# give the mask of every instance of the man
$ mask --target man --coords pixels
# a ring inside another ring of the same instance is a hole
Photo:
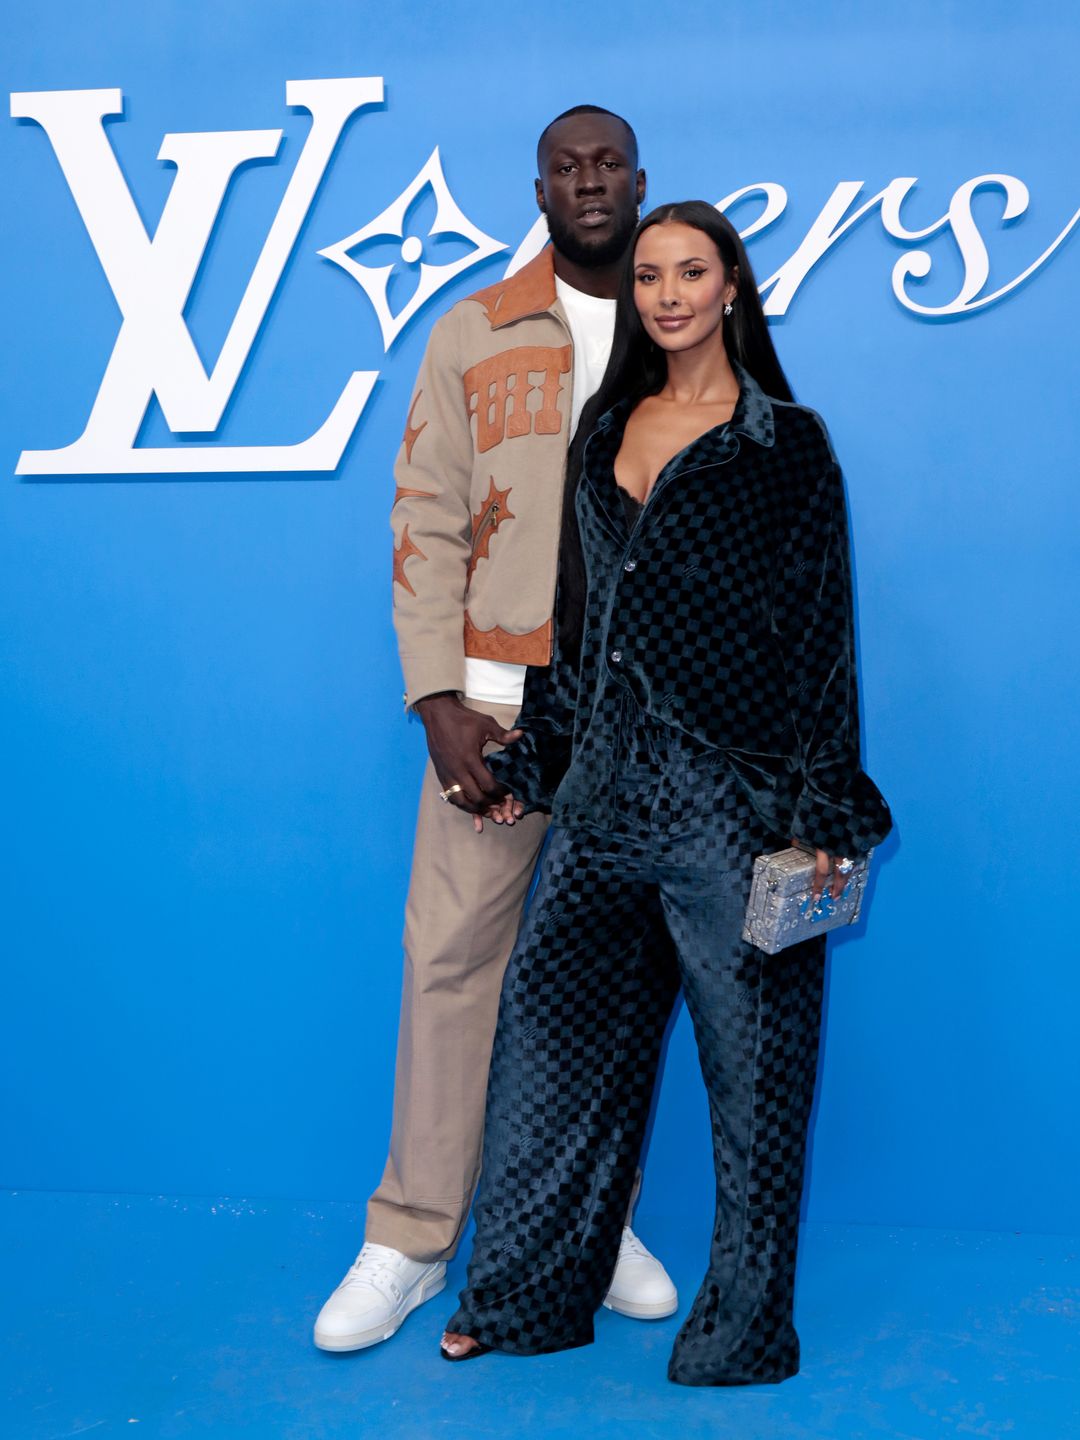
[[[501,983],[547,823],[542,814],[475,834],[472,816],[503,791],[482,758],[486,749],[514,742],[526,666],[550,663],[565,454],[584,403],[599,385],[610,350],[620,269],[646,188],[633,130],[623,119],[595,106],[579,106],[551,122],[538,145],[537,204],[547,217],[552,245],[517,274],[463,300],[435,324],[417,383],[395,472],[393,594],[407,702],[424,722],[430,756],[422,792],[404,935],[405,972],[390,1153],[381,1183],[368,1204],[366,1244],[315,1322],[315,1344],[330,1351],[360,1349],[391,1337],[410,1312],[445,1286],[445,1261],[455,1253],[479,1173],[486,1084]],[[627,1226],[606,1305],[638,1318],[660,1318],[678,1308],[672,1281]]]

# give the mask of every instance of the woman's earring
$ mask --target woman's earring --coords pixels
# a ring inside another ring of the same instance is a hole
[[[724,308],[724,312],[725,317],[730,316],[733,311],[733,304],[730,302],[726,302]]]

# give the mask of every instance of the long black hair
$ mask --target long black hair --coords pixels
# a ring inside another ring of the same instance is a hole
[[[755,279],[743,242],[731,222],[709,202],[694,200],[661,205],[650,212],[637,226],[627,252],[618,293],[612,350],[600,387],[584,408],[569,451],[565,483],[560,542],[558,593],[558,635],[562,657],[574,662],[579,654],[586,588],[586,576],[575,505],[585,445],[600,416],[622,399],[634,404],[662,390],[667,378],[667,353],[648,336],[634,302],[636,244],[645,231],[657,225],[681,223],[703,232],[714,242],[726,273],[736,275],[738,288],[732,315],[725,320],[722,336],[729,359],[743,367],[770,397],[789,402],[794,397],[774,347]]]

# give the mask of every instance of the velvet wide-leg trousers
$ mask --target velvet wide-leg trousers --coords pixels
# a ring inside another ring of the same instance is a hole
[[[644,727],[618,777],[618,803],[605,832],[554,826],[536,894],[505,975],[490,1075],[475,1245],[459,1309],[447,1326],[499,1351],[528,1356],[587,1344],[613,1271],[644,1134],[664,1032],[681,982],[694,1029],[710,1106],[716,1177],[715,1227],[705,1277],[677,1336],[669,1367],[669,1379],[692,1386],[778,1382],[798,1371],[799,1344],[793,1322],[793,1294],[806,1139],[817,1066],[825,941],[821,938],[769,957],[740,939],[754,855],[775,846],[722,756],[695,754],[663,727]],[[679,1175],[653,1176],[653,1185],[680,1185]]]

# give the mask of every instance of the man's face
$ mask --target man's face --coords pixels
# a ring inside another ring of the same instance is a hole
[[[589,269],[610,265],[624,254],[637,221],[637,210],[645,192],[645,174],[637,168],[630,135],[618,118],[601,114],[582,114],[561,120],[547,131],[539,157],[541,174],[536,183],[537,203],[546,215],[554,248],[576,264]]]

